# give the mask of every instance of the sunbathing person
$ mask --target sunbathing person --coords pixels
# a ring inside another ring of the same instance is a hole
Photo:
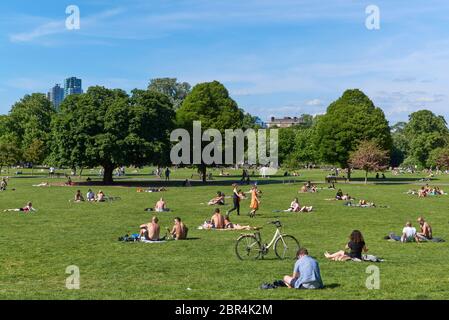
[[[343,197],[344,195],[341,189],[339,189],[336,194],[335,199],[338,200],[343,200]]]
[[[84,201],[84,197],[82,195],[80,190],[77,190],[77,191],[74,198],[74,202],[82,202]]]
[[[286,210],[283,211],[285,212],[299,212],[301,208],[299,203],[298,198],[295,198],[291,203],[289,208]]]
[[[217,196],[209,201],[208,204],[209,205],[222,205],[226,204],[224,202],[225,196],[222,192],[218,191],[217,194]]]
[[[367,207],[376,207],[375,203],[373,202],[369,202],[366,200],[363,199],[359,200],[359,206],[364,208]]]
[[[101,190],[100,189],[97,195],[96,194],[96,199],[94,199],[98,202],[104,202],[106,201],[104,192]]]
[[[213,225],[215,229],[224,229],[225,226],[224,217],[220,212],[220,209],[218,208],[217,207],[214,211],[214,213],[210,220]]]
[[[418,242],[425,241],[429,241],[433,239],[432,230],[432,228],[428,222],[427,223],[423,217],[419,217],[417,220],[420,226],[420,232],[416,233],[416,241]]]
[[[308,188],[307,184],[304,184],[299,191],[299,193],[305,193],[309,192],[309,188]]]
[[[159,201],[156,203],[155,208],[154,207],[155,212],[166,212],[170,210],[166,207],[166,203],[162,197],[161,197]]]
[[[90,189],[89,189],[86,195],[86,197],[87,201],[92,202],[96,201],[95,200],[95,196],[94,192]]]
[[[418,191],[418,197],[422,198],[427,197],[428,191],[424,186]]]
[[[50,184],[47,182],[41,182],[40,184],[32,185],[34,187],[50,187]]]
[[[347,193],[343,195],[341,199],[341,200],[348,201],[355,200],[355,199],[351,197],[348,193]]]
[[[247,226],[243,226],[239,224],[235,224],[231,222],[229,216],[226,216],[224,219],[225,229],[241,230],[245,230],[249,231],[250,230],[254,230],[258,228],[254,228],[248,225]]]
[[[346,246],[344,250],[339,251],[333,254],[329,254],[328,252],[325,252],[325,257],[334,261],[345,261],[349,260],[356,259],[362,260],[362,252],[367,252],[368,250],[365,243],[363,236],[360,231],[354,230],[351,234],[349,238],[350,240]]]
[[[185,225],[181,220],[181,218],[177,217],[174,220],[174,225],[170,233],[176,241],[177,240],[183,240],[187,238],[188,229]]]
[[[31,202],[28,202],[26,206],[22,208],[12,209],[5,209],[4,212],[33,212],[38,211],[34,208],[33,207]]]
[[[148,224],[144,224],[140,226],[140,231],[139,235],[141,239],[142,238],[146,240],[155,241],[159,241],[160,239],[160,227],[158,223],[158,219],[155,215]]]
[[[397,237],[394,233],[390,233],[388,237],[387,238],[397,241],[400,241],[404,243],[407,242],[414,242],[416,239],[416,230],[417,229],[412,226],[411,222],[406,222],[405,226],[402,231],[402,235]]]

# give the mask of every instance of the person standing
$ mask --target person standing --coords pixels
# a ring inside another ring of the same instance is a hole
[[[167,167],[165,171],[165,181],[170,181],[170,174],[171,172],[169,168]]]
[[[240,215],[240,200],[241,200],[238,188],[238,185],[234,183],[232,186],[234,187],[233,190],[233,196],[232,194],[233,202],[233,207],[232,209],[227,211],[225,215],[229,215],[231,212],[236,210],[237,211],[237,215]]]
[[[255,217],[256,213],[259,208],[260,200],[258,196],[258,190],[256,185],[254,185],[251,189],[251,202],[250,207],[251,211],[250,211],[249,215],[251,218]]]

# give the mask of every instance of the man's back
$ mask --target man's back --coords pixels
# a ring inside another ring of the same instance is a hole
[[[219,213],[217,213],[213,215],[212,219],[211,219],[214,224],[216,229],[223,229],[224,227],[224,216]]]
[[[301,258],[296,262],[294,272],[299,273],[299,277],[295,284],[296,289],[302,286],[305,288],[314,288],[318,289],[323,287],[323,284],[321,278],[320,270],[318,262],[314,259],[307,255]]]

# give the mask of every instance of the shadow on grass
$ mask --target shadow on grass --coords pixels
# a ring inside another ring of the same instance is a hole
[[[335,283],[331,283],[333,284],[325,284],[323,290],[330,289],[335,289],[341,286],[342,285]]]

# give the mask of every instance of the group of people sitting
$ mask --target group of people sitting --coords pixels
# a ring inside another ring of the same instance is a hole
[[[318,191],[317,186],[313,184],[309,181],[303,185],[299,191],[299,193],[306,193],[310,192],[315,193]]]
[[[282,211],[287,212],[311,212],[313,211],[313,207],[311,206],[301,206],[297,197],[291,203],[289,208],[285,210]]]
[[[410,221],[406,222],[405,227],[403,228],[401,236],[396,235],[392,233],[385,237],[385,239],[390,240],[399,241],[403,243],[408,242],[424,242],[431,241],[440,242],[445,240],[433,237],[432,228],[430,224],[422,217],[419,217],[417,220],[420,230],[418,233],[417,230]]]
[[[153,241],[161,241],[166,239],[167,235],[161,238],[160,235],[160,229],[159,220],[157,216],[153,216],[149,223],[140,225],[139,238],[140,240]],[[175,220],[172,229],[167,228],[168,236],[176,240],[183,240],[187,239],[188,227],[182,222],[181,218],[177,217],[173,219]]]
[[[77,191],[74,197],[74,202],[82,202],[86,201],[91,202],[104,202],[106,201],[106,197],[104,192],[101,189],[96,195],[90,188],[86,194],[86,198],[84,198],[81,192],[81,190],[77,190]]]
[[[409,194],[414,195],[418,195],[418,197],[423,198],[428,197],[426,196],[431,196],[446,195],[446,193],[439,187],[431,187],[427,184],[426,186],[422,186],[421,189],[417,190],[410,190],[406,193]]]
[[[219,208],[214,209],[214,213],[210,219],[210,220],[205,221],[202,226],[199,227],[199,229],[216,229],[227,230],[225,229],[232,230],[251,230],[258,229],[248,225],[244,226],[239,224],[232,223],[230,219],[229,215],[223,216],[221,213]]]

